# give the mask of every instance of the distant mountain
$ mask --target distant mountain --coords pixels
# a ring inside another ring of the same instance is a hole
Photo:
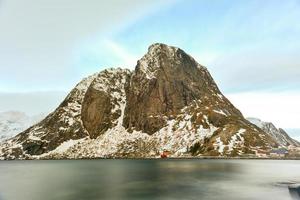
[[[13,137],[19,133],[27,129],[31,126],[43,119],[45,115],[42,114],[34,116],[29,116],[22,112],[14,111],[9,111],[5,112],[0,112],[0,142],[2,142],[7,139]]]
[[[149,48],[147,53],[138,61],[134,71],[123,69],[108,69],[84,79],[74,88],[56,110],[47,116],[44,120],[4,143],[0,147],[0,155],[1,159],[72,158],[95,158],[102,157],[143,158],[158,157],[162,151],[168,151],[169,155],[175,157],[204,155],[211,156],[232,156],[255,155],[258,150],[269,150],[278,145],[274,138],[246,120],[242,115],[220,91],[206,68],[198,63],[181,49],[163,44],[153,44]]]
[[[277,141],[278,144],[279,142],[279,145],[287,147],[287,146],[291,145],[295,146],[300,147],[300,142],[291,138],[286,132],[286,131],[280,128],[277,129],[274,124],[273,124],[269,122],[264,122],[259,119],[255,118],[247,118],[247,120],[260,128],[268,134]]]

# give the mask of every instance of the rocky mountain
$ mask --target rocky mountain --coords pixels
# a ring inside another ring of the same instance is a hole
[[[107,69],[84,79],[74,88],[56,110],[39,123],[0,145],[0,158],[5,159],[90,158],[133,157],[147,158],[159,156],[162,151],[169,151],[170,156],[176,157],[205,155],[214,156],[241,156],[255,153],[262,149],[267,150],[279,144],[272,137],[245,119],[239,110],[232,105],[229,101],[220,91],[206,68],[198,63],[181,49],[163,44],[153,44],[149,48],[147,53],[138,61],[134,71],[123,69]]]
[[[273,123],[268,122],[264,122],[259,119],[255,118],[247,118],[248,121],[260,128],[276,141],[277,141],[278,144],[284,147],[288,147],[290,145],[297,146],[295,147],[300,147],[300,142],[297,141],[291,138],[283,129],[279,128],[277,129]]]
[[[27,129],[34,124],[41,120],[44,116],[43,114],[33,116],[29,116],[22,112],[16,111],[8,111],[6,112],[1,112],[0,115],[0,142],[15,136],[19,133]]]

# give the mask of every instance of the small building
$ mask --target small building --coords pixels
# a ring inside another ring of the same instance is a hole
[[[267,151],[259,149],[256,151],[256,156],[260,158],[266,158],[267,156]]]
[[[283,148],[278,148],[280,149],[274,149],[270,151],[270,156],[273,157],[281,158],[284,157],[289,153],[287,149]]]
[[[164,149],[160,156],[162,157],[160,158],[168,158],[170,154],[170,151]]]
[[[295,146],[293,145],[289,145],[288,148],[289,151],[299,151],[300,153],[300,147]]]

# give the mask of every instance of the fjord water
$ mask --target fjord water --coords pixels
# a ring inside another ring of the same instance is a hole
[[[286,185],[280,183],[292,181],[300,182],[300,161],[268,160],[205,160],[199,159],[177,160],[71,160],[39,161],[0,161],[0,200],[86,200],[109,199],[201,199],[215,200],[226,199],[228,200],[243,199],[281,200],[291,199]]]

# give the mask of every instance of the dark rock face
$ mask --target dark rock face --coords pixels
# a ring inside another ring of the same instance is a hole
[[[140,130],[149,134],[152,134],[166,125],[166,121],[179,113],[182,108],[189,105],[196,100],[200,100],[205,101],[206,97],[213,102],[219,99],[215,98],[213,99],[212,94],[221,94],[217,86],[212,78],[206,68],[198,64],[195,60],[180,49],[162,44],[155,44],[149,47],[148,52],[138,63],[135,71],[130,80],[130,87],[127,92],[128,103],[126,108],[125,115],[124,124],[126,128]],[[232,106],[235,113],[241,115],[239,111]],[[225,103],[230,103],[229,101]]]
[[[130,76],[130,70],[120,70],[106,70],[98,75],[95,79],[91,84],[85,95],[82,105],[81,118],[84,126],[88,132],[91,138],[95,138],[102,134],[110,128],[111,128],[117,124],[116,120],[120,117],[121,113],[121,104],[125,104],[125,100],[126,96],[125,92],[125,88]]]
[[[112,121],[110,111],[111,113],[111,104],[109,95],[104,92],[95,90],[96,89],[90,88],[89,88],[86,94],[85,99],[82,106],[82,119],[84,126],[89,133],[89,134],[91,138],[95,138],[100,134],[106,131],[111,125]]]

